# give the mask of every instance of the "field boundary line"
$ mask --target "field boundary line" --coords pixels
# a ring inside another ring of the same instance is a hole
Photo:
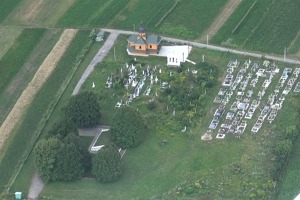
[[[57,64],[63,55],[64,52],[68,47],[75,36],[78,30],[72,29],[66,29],[62,34],[60,38],[51,51],[40,66],[33,78],[21,95],[8,115],[0,128],[0,148],[1,150],[4,143],[10,134],[20,123],[25,111],[29,106],[33,100],[38,91],[39,91],[55,69]]]
[[[239,22],[232,31],[231,34],[234,34],[245,20],[252,10],[255,5],[256,5],[257,1],[255,1],[250,7],[248,10]]]
[[[199,39],[199,41],[206,41],[208,36],[211,38],[215,35],[226,22],[238,7],[242,1],[243,0],[229,0],[229,2],[224,6],[222,11],[216,17],[209,27],[202,33]]]
[[[166,12],[156,24],[155,27],[158,27],[167,17],[176,7],[180,1],[181,0],[176,0],[172,7]]]

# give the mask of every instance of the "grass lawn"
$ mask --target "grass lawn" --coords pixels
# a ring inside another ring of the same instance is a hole
[[[225,140],[214,140],[210,142],[204,142],[199,139],[206,130],[215,106],[210,103],[215,96],[219,86],[207,92],[204,117],[194,126],[189,127],[186,133],[181,132],[182,127],[179,121],[174,119],[170,113],[163,107],[159,107],[150,113],[145,106],[146,97],[141,97],[131,104],[144,114],[149,128],[149,133],[142,144],[136,148],[127,150],[123,158],[124,173],[120,180],[109,184],[100,184],[89,178],[84,178],[80,181],[70,183],[60,182],[47,184],[41,194],[41,198],[68,199],[91,199],[95,198],[112,199],[148,199],[152,198],[175,199],[251,199],[253,195],[262,195],[269,198],[273,197],[273,187],[270,175],[270,170],[273,164],[269,156],[273,141],[271,136],[277,122],[286,121],[284,109],[280,111],[275,121],[271,124],[265,123],[259,134],[254,135],[250,133],[250,124],[241,139],[237,139],[232,136],[227,136]],[[109,53],[103,64],[98,65],[95,70],[83,85],[82,90],[94,90],[100,97],[103,119],[102,124],[108,124],[115,111],[114,105],[124,95],[116,90],[104,88],[106,77],[113,73],[126,62],[130,61],[133,57],[128,57],[123,47],[126,42],[126,36],[119,36],[115,46],[117,62],[114,61],[113,51]],[[244,62],[247,58],[239,57],[235,55],[210,51],[203,49],[194,49],[190,57],[192,61],[201,62],[203,53],[207,62],[217,65],[221,78],[224,74],[228,61],[238,59]],[[165,66],[166,60],[161,58],[153,57],[137,57],[137,61],[142,63],[160,66]],[[95,82],[96,88],[91,88],[92,82]],[[265,188],[262,194],[260,188]],[[166,145],[161,142],[167,140]],[[196,186],[199,182],[201,186]]]
[[[277,199],[280,200],[293,199],[299,194],[300,180],[299,174],[300,170],[299,164],[300,162],[300,138],[299,136],[297,140],[295,143],[292,155],[291,156],[290,162],[289,162],[285,173],[281,181],[278,185],[277,190]],[[296,95],[287,102],[290,106],[288,107],[283,115],[288,116],[289,116],[289,120],[283,120],[283,122],[278,126],[282,125],[283,126],[294,125],[298,123],[299,119],[295,110],[299,110],[299,97],[300,96]]]

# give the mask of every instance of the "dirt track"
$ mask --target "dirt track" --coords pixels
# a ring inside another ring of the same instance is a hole
[[[72,29],[66,29],[62,34],[60,38],[49,54],[40,66],[38,70],[31,81],[21,95],[9,114],[8,115],[0,128],[0,150],[5,142],[9,135],[21,122],[22,117],[24,113],[33,100],[38,91],[40,90],[55,69],[57,64],[75,36],[78,30]]]
[[[241,0],[230,0],[225,6],[222,11],[214,21],[211,25],[202,35],[199,40],[199,41],[204,42],[206,42],[207,38],[208,35],[211,39],[218,31],[223,25],[231,15],[241,2]]]

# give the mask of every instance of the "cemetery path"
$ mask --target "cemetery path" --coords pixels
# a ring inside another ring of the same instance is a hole
[[[199,41],[204,42],[206,42],[208,35],[211,39],[214,36],[227,20],[235,10],[241,2],[241,0],[230,0],[223,8],[219,15],[216,18],[211,25],[202,35],[199,39]]]
[[[93,71],[96,64],[101,63],[109,51],[112,47],[119,34],[118,32],[111,32],[111,33],[107,39],[106,40],[104,44],[99,50],[90,63],[83,74],[82,75],[74,90],[73,91],[72,95],[76,95],[79,91],[82,85]]]

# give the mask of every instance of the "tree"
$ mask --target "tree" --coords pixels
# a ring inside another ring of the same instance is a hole
[[[63,118],[54,123],[50,130],[49,129],[48,134],[51,138],[51,136],[55,136],[59,135],[64,138],[65,137],[69,134],[72,133],[78,133],[78,130],[73,122],[69,119],[65,117],[63,117]]]
[[[86,91],[72,97],[71,98],[67,106],[63,109],[65,116],[69,119],[74,122],[75,125],[79,128],[90,127],[94,126],[98,124],[101,118],[100,107],[96,96],[95,93]]]
[[[55,169],[56,173],[54,173],[58,175],[58,180],[68,181],[75,180],[81,178],[82,175],[84,170],[82,164],[82,156],[81,152],[77,149],[75,145],[71,143],[62,143],[58,151],[58,152]]]
[[[110,182],[114,181],[119,179],[122,173],[121,158],[119,153],[115,145],[114,144],[110,144],[105,146],[99,150],[97,154],[92,158],[92,172],[98,181],[103,183]]]
[[[47,140],[45,139],[40,140],[37,144],[34,149],[34,162],[39,174],[43,181],[47,182],[50,181],[57,180],[58,175],[56,173],[55,166],[57,159],[58,153],[61,143],[61,141],[56,138],[51,138]]]
[[[128,148],[137,146],[142,140],[144,135],[145,127],[145,125],[140,114],[135,110],[128,106],[126,106],[119,108],[119,109],[113,118],[110,127],[112,138],[117,145],[118,146],[122,148]]]
[[[48,139],[43,139],[38,142],[34,149],[34,162],[40,176],[41,176],[42,180],[46,182],[51,181],[55,181],[62,180],[67,181],[74,180],[80,178],[83,173],[82,158],[82,154],[77,148],[75,144],[71,143],[64,142],[56,138],[50,138]]]

